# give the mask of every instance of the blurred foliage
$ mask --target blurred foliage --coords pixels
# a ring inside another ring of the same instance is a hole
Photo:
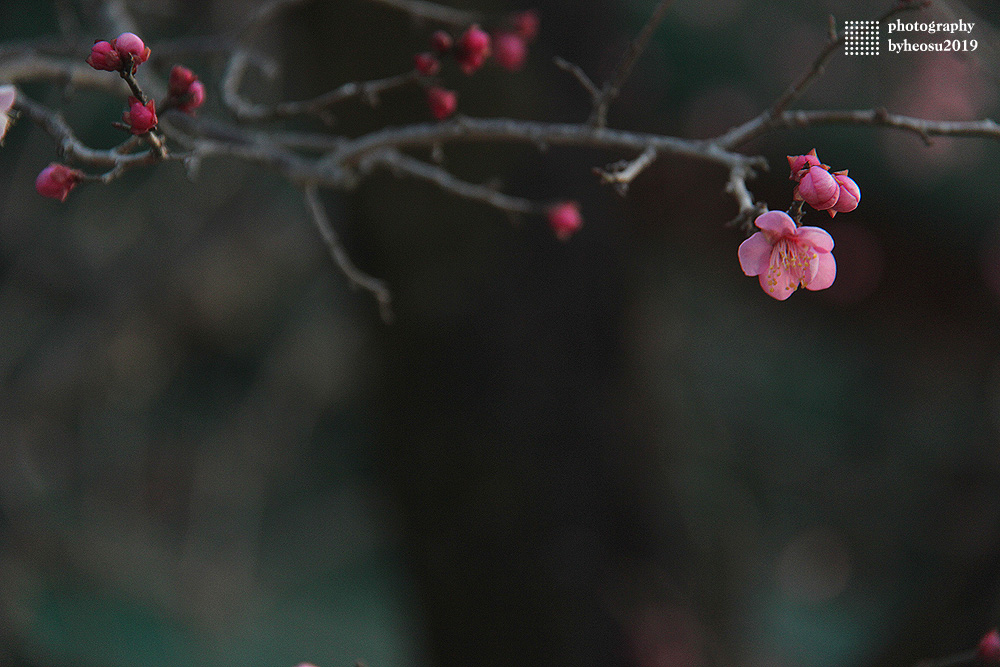
[[[49,139],[23,121],[9,133],[0,159],[0,662],[35,666],[338,665],[634,665],[645,667],[896,665],[967,648],[1000,619],[1000,450],[996,436],[1000,411],[1000,228],[997,223],[1000,146],[983,140],[939,140],[930,148],[901,133],[863,128],[793,129],[756,142],[773,167],[749,185],[774,210],[791,203],[783,155],[815,148],[834,169],[849,168],[864,192],[859,210],[833,219],[812,211],[805,223],[826,226],[837,240],[838,280],[830,290],[774,302],[739,271],[724,173],[698,164],[664,157],[637,180],[625,201],[597,185],[589,169],[628,156],[519,147],[447,146],[447,166],[473,182],[499,178],[510,191],[541,199],[582,200],[587,226],[570,244],[558,244],[539,219],[511,226],[505,215],[381,174],[350,196],[329,195],[330,213],[359,265],[389,280],[397,300],[398,324],[383,328],[367,295],[350,292],[320,243],[296,192],[256,168],[210,160],[193,184],[173,164],[133,174],[106,187],[80,187],[63,206],[34,195],[32,179],[55,155]],[[875,17],[888,2],[678,1],[610,114],[613,125],[704,138],[745,120],[772,101],[811,61],[823,41],[829,12],[841,20]],[[587,116],[587,97],[550,59],[563,55],[599,80],[610,73],[654,2],[539,1],[543,29],[525,72],[446,73],[467,114],[577,121]],[[293,10],[263,46],[292,66],[282,84],[259,95],[303,99],[342,83],[404,72],[432,29],[362,0],[333,0]],[[997,93],[992,55],[965,59],[885,54],[877,58],[838,57],[800,104],[806,108],[886,108],[940,119],[996,115]],[[249,0],[135,2],[148,41],[229,29],[257,5]],[[336,129],[351,134],[428,118],[418,90],[403,90],[374,108],[345,104]],[[11,0],[0,5],[0,39],[51,35],[57,14],[47,1]],[[87,140],[107,146],[117,139],[103,120],[119,114],[116,101],[74,92],[66,114]],[[502,14],[523,5],[469,0],[451,4]],[[63,103],[59,91],[33,85],[27,92],[52,105]],[[976,38],[1000,20],[984,1]],[[212,87],[224,63],[206,60],[198,70]]]

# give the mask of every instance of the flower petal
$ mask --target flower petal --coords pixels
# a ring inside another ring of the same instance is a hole
[[[804,226],[799,228],[795,231],[796,241],[807,244],[816,250],[822,253],[829,253],[834,247],[834,241],[831,235],[820,227]]]
[[[12,85],[2,85],[0,88],[0,113],[8,112],[11,109],[16,98],[16,88]]]
[[[787,276],[779,276],[775,284],[771,284],[772,278],[768,277],[768,272],[762,272],[759,277],[759,281],[762,288],[768,295],[778,300],[786,300],[795,291],[795,287],[788,284]]]
[[[772,250],[772,246],[763,232],[756,232],[739,246],[738,254],[741,267],[746,276],[756,276],[766,271]]]
[[[773,235],[781,236],[792,235],[795,231],[795,224],[791,217],[786,213],[782,211],[769,211],[756,218],[755,225],[760,229],[769,232]]]
[[[805,286],[808,289],[814,291],[829,288],[833,283],[836,276],[836,263],[832,253],[820,253],[817,259],[818,266],[815,275]]]

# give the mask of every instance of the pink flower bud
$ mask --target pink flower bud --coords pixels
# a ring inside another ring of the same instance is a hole
[[[152,99],[143,104],[136,97],[129,97],[129,110],[123,114],[123,118],[124,122],[130,125],[130,130],[133,134],[138,135],[144,134],[154,127],[158,121],[155,110],[155,104]]]
[[[415,69],[421,74],[427,76],[431,76],[437,73],[440,69],[440,62],[435,56],[430,53],[419,53],[414,56],[414,61]]]
[[[537,35],[540,24],[538,12],[532,9],[515,14],[512,18],[513,27],[517,35],[521,37],[526,42],[530,42],[534,40]]]
[[[795,189],[795,199],[803,200],[817,210],[827,210],[836,204],[840,189],[838,183],[823,166],[812,166],[802,177],[798,185]]]
[[[463,34],[457,45],[456,59],[465,74],[470,75],[482,66],[491,53],[491,41],[489,35],[482,30],[479,26],[474,24]]]
[[[130,56],[132,59],[134,72],[138,65],[146,61],[149,57],[150,53],[150,49],[146,47],[141,39],[133,33],[127,32],[118,36],[112,43],[118,52],[120,58],[124,61]]]
[[[821,164],[814,148],[810,152],[804,155],[790,156],[786,156],[791,170],[790,180],[799,181],[806,171],[813,166],[820,166]]]
[[[457,107],[457,94],[453,91],[434,86],[427,89],[427,99],[432,115],[438,120],[442,120],[453,114]]]
[[[977,649],[977,658],[982,662],[986,664],[1000,664],[1000,633],[997,629],[993,629],[982,638],[979,643]]]
[[[450,51],[453,45],[453,39],[450,34],[442,30],[438,30],[432,34],[430,41],[431,49],[441,55],[445,55]]]
[[[116,71],[120,69],[121,65],[121,59],[113,44],[106,41],[96,41],[92,47],[92,51],[86,62],[95,69],[109,71]]]
[[[198,80],[196,75],[189,69],[180,65],[175,65],[171,70],[168,83],[168,91],[171,96],[180,97],[188,93],[189,88],[194,82]]]
[[[571,238],[581,227],[583,222],[578,203],[574,201],[565,201],[557,204],[549,208],[547,212],[547,218],[550,226],[558,239],[565,242]]]
[[[57,163],[52,163],[40,172],[35,183],[36,191],[43,196],[64,201],[70,192],[83,177],[83,172]]]
[[[499,64],[506,69],[510,71],[519,71],[523,66],[527,57],[527,45],[524,39],[516,34],[508,32],[504,32],[495,35],[493,39],[494,49],[494,56]]]
[[[189,86],[186,98],[176,107],[181,111],[188,113],[192,112],[203,104],[205,99],[205,88],[201,81],[195,81]]]
[[[837,201],[832,208],[827,209],[832,218],[836,212],[850,212],[857,208],[860,201],[860,188],[854,180],[848,177],[848,170],[834,172],[833,176],[839,187],[839,195]]]

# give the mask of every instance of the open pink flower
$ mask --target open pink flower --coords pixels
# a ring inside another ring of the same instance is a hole
[[[4,137],[10,124],[10,118],[8,114],[11,110],[16,99],[17,93],[16,88],[12,85],[2,85],[0,88],[0,145],[2,145]]]
[[[780,211],[771,211],[761,215],[754,222],[761,231],[755,233],[740,245],[738,253],[742,270],[749,276],[758,276],[760,284],[766,293],[778,300],[785,300],[800,286],[810,290],[821,290],[831,286],[836,276],[836,263],[831,252],[834,246],[833,238],[824,229],[809,226],[797,227],[789,215]]]

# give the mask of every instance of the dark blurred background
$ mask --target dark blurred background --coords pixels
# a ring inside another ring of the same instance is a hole
[[[32,179],[57,155],[50,139],[23,120],[10,131],[0,156],[0,664],[21,667],[345,666],[361,660],[371,667],[541,664],[612,667],[819,667],[904,665],[966,649],[1000,620],[1000,192],[1000,143],[975,139],[934,141],[870,127],[783,131],[746,147],[773,166],[749,187],[774,210],[792,201],[784,156],[814,149],[835,169],[848,168],[864,193],[859,209],[832,219],[812,211],[804,222],[825,226],[837,240],[838,279],[831,289],[773,302],[737,265],[738,232],[723,225],[736,213],[721,170],[666,155],[642,175],[624,200],[600,185],[590,170],[630,155],[516,146],[446,146],[446,165],[461,177],[541,200],[579,199],[587,223],[569,244],[555,241],[541,218],[512,225],[506,215],[410,181],[377,174],[353,193],[327,196],[331,216],[359,265],[392,285],[398,321],[385,327],[368,295],[350,290],[327,256],[297,192],[268,171],[230,161],[206,161],[194,183],[174,164],[138,171],[108,186],[80,186],[64,205],[35,195]],[[874,18],[892,2],[677,0],[611,113],[611,126],[693,137],[711,137],[768,106],[812,61],[825,39],[828,13],[842,20]],[[575,81],[551,63],[559,54],[602,81],[656,3],[651,0],[538,0],[542,29],[525,70],[512,74],[492,65],[470,78],[445,71],[465,114],[573,122],[587,118],[589,101]],[[974,19],[975,57],[885,53],[877,57],[838,57],[801,102],[802,108],[886,108],[934,119],[973,119],[997,114],[996,9],[985,2],[937,7],[904,20]],[[363,0],[327,0],[289,12],[255,44],[287,65],[285,79],[252,91],[263,99],[305,99],[342,83],[405,72],[435,27]],[[150,45],[234,28],[258,3],[239,0],[128,2]],[[23,91],[64,111],[83,139],[111,147],[122,100],[33,84]],[[350,135],[430,118],[418,88],[388,94],[378,108],[344,103],[334,130]],[[0,38],[17,41],[55,34],[59,12],[75,13],[75,3],[5,0],[0,7]],[[224,62],[201,56],[184,59],[209,85],[204,115],[224,114],[215,87]],[[453,6],[485,10],[492,24],[526,5],[489,0],[453,1]],[[101,38],[83,21],[81,44]],[[907,35],[924,42],[953,36]]]

